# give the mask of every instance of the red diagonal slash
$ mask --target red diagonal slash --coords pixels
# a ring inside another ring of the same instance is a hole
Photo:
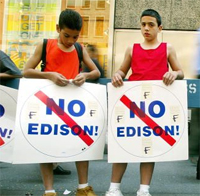
[[[0,137],[0,146],[4,145],[5,144],[4,140]]]
[[[94,142],[92,138],[84,132],[84,130],[68,115],[51,99],[45,94],[41,91],[39,91],[34,95],[43,102],[47,107],[51,108],[52,111],[64,122],[72,129],[74,133],[75,133],[89,146]],[[77,131],[74,129],[77,128]]]
[[[156,131],[155,127],[159,127],[160,130],[162,130],[162,134],[158,133],[157,134],[171,146],[173,146],[175,144],[176,140],[173,138],[168,134],[167,134],[165,130],[164,130],[155,122],[148,116],[138,107],[137,106],[137,105],[132,103],[132,102],[127,96],[123,95],[120,100],[125,105],[136,115],[147,125],[156,133]]]

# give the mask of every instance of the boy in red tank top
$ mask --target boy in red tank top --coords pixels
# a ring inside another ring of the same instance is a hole
[[[56,27],[57,31],[59,35],[58,39],[54,39],[48,40],[46,51],[46,64],[44,72],[35,69],[39,64],[41,60],[42,52],[43,42],[38,44],[34,53],[32,57],[28,61],[24,70],[24,76],[28,78],[40,78],[52,80],[56,84],[60,86],[66,86],[71,80],[74,84],[79,86],[83,84],[87,79],[96,79],[100,77],[100,73],[95,65],[89,56],[85,48],[82,46],[83,57],[83,61],[90,71],[91,72],[79,73],[79,64],[78,55],[74,46],[75,43],[78,39],[82,26],[82,19],[79,13],[73,10],[69,10],[65,9],[67,10],[62,11],[59,18],[59,23]],[[78,161],[76,165],[78,176],[79,185],[75,196],[96,196],[91,186],[88,185],[88,173],[89,161]],[[45,188],[45,192],[43,196],[58,196],[53,187],[53,163],[42,163],[40,165],[43,182]]]
[[[114,75],[112,78],[112,82],[113,86],[118,87],[123,86],[123,80],[131,67],[132,73],[129,78],[128,81],[141,80],[163,80],[164,84],[170,85],[177,79],[183,79],[184,75],[176,56],[175,50],[170,44],[164,43],[160,43],[157,37],[158,33],[162,30],[161,18],[158,12],[151,9],[143,11],[140,19],[141,25],[141,32],[144,38],[144,42],[140,44],[135,44],[127,48],[124,59],[120,68]],[[127,163],[114,163],[112,169],[112,174],[110,187],[104,196],[123,196],[120,190],[120,186],[122,178],[127,166]],[[140,163],[140,187],[137,192],[137,196],[151,196],[149,192],[150,184],[154,168],[154,163]],[[172,71],[168,71],[168,64],[171,66]]]

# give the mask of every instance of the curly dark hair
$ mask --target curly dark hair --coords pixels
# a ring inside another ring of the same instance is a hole
[[[59,25],[60,29],[62,29],[66,27],[73,30],[77,30],[80,31],[82,27],[82,18],[80,14],[76,11],[70,9],[66,9],[62,11],[59,17]]]

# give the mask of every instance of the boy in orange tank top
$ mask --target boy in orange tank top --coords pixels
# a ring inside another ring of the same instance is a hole
[[[171,85],[175,79],[183,79],[184,75],[176,56],[174,48],[169,44],[159,42],[157,37],[158,33],[162,30],[161,18],[158,12],[152,9],[148,9],[143,12],[140,19],[141,25],[141,32],[144,38],[144,42],[140,44],[134,44],[134,46],[129,46],[126,51],[124,59],[120,68],[114,75],[112,78],[112,82],[113,86],[118,87],[123,86],[123,80],[131,67],[132,73],[130,77],[129,76],[129,81],[140,80],[161,80],[167,85]],[[127,163],[114,163],[112,169],[112,174],[110,187],[104,196],[123,196],[120,190],[120,186],[122,178],[127,166]],[[153,173],[154,167],[154,163],[147,163],[140,163],[140,187],[137,192],[137,196],[151,196],[149,192],[150,184]],[[168,71],[168,63],[171,67],[173,71]],[[154,58],[148,58],[149,55]],[[158,60],[161,63],[157,64]],[[146,53],[150,53],[147,56]]]
[[[78,86],[82,85],[87,79],[96,79],[100,77],[100,73],[95,65],[89,56],[85,48],[82,46],[83,57],[83,61],[90,71],[91,72],[79,73],[79,62],[77,53],[74,44],[78,40],[79,36],[82,26],[82,19],[79,13],[73,10],[69,10],[65,9],[67,10],[62,11],[59,18],[59,24],[57,24],[56,29],[59,35],[58,39],[54,39],[50,40],[47,44],[46,65],[44,72],[34,69],[39,65],[42,56],[42,52],[43,42],[40,42],[37,46],[33,55],[26,64],[24,71],[24,77],[31,78],[40,78],[52,80],[56,84],[60,86],[65,86],[72,80],[73,83]],[[76,196],[96,196],[91,186],[88,185],[88,175],[89,161],[80,161],[76,162],[76,166],[78,175],[78,179],[79,183],[77,191]],[[40,165],[43,182],[45,188],[45,192],[43,196],[58,196],[53,187],[53,163],[42,163]],[[70,59],[70,62],[66,63],[66,58]],[[59,58],[59,63],[56,62]],[[49,55],[48,53],[53,54]],[[57,56],[54,55],[57,54]]]

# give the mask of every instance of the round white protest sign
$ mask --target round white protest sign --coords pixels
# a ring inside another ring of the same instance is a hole
[[[157,157],[166,153],[170,151],[180,140],[185,130],[186,125],[184,120],[185,116],[184,108],[179,100],[174,93],[170,92],[167,88],[154,84],[149,85],[137,85],[126,90],[119,98],[114,105],[113,109],[111,112],[111,131],[114,138],[118,144],[123,150],[132,155],[138,157],[146,158]]]
[[[16,101],[9,93],[2,89],[0,89],[0,127],[0,148],[2,148],[12,141],[14,136],[14,126],[15,118],[14,118],[16,111]]]
[[[85,151],[95,143],[101,135],[105,125],[105,116],[103,108],[97,98],[89,91],[82,87],[78,87],[70,84],[66,87],[59,87],[51,84],[44,87],[29,96],[22,107],[20,114],[20,125],[24,136],[30,145],[39,152],[46,155],[54,157],[69,157],[77,155]]]

